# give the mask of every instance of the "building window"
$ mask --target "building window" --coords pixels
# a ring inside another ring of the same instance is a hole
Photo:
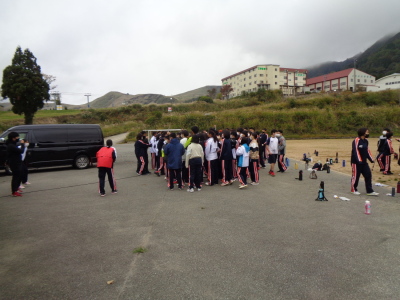
[[[250,79],[253,77],[249,76],[249,80]]]
[[[256,82],[258,81],[254,81],[254,84],[258,83]]]
[[[265,74],[260,74],[260,77],[263,77],[264,75]]]
[[[279,83],[275,82],[275,86],[276,85]]]
[[[364,83],[368,82],[366,81],[368,80],[364,79]]]
[[[357,82],[360,82],[360,79],[357,79]]]
[[[275,75],[275,78],[277,78],[277,75]]]
[[[373,83],[373,80],[371,80],[371,83]]]
[[[247,78],[242,79],[245,81],[246,79]]]
[[[329,85],[327,85],[323,87],[326,89],[329,89]]]
[[[254,74],[254,77],[257,77],[257,74]]]
[[[292,81],[292,79],[289,79],[289,81]]]
[[[351,79],[351,82],[353,82],[353,79]]]
[[[284,76],[284,79],[287,79],[287,76]]]
[[[341,82],[340,85],[345,85],[347,83],[345,82]]]
[[[275,71],[277,71],[277,68],[275,68]]]
[[[244,84],[244,87],[246,87],[246,84]]]

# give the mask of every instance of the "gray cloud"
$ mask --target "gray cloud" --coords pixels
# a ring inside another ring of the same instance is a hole
[[[275,63],[287,67],[301,68],[332,60],[343,60],[367,48],[384,35],[400,31],[400,1],[384,0],[380,2],[354,0],[350,1],[340,0],[331,1],[307,0],[267,1],[255,0],[241,1],[237,0],[169,1],[153,0],[141,1],[115,0],[111,2],[103,0],[78,1],[17,0],[3,2],[0,6],[0,17],[3,29],[0,33],[2,44],[0,52],[0,68],[4,69],[10,63],[16,47],[29,48],[37,58],[43,72],[57,77],[58,90],[62,92],[63,102],[78,104],[87,101],[83,94],[90,91],[95,98],[112,90],[134,94],[143,93],[157,93],[171,95],[206,85],[218,85],[221,78],[251,66],[263,63]]]

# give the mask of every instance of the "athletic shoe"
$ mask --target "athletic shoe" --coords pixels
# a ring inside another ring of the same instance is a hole
[[[389,174],[387,175],[392,175],[395,174],[390,171],[386,172]]]
[[[139,176],[143,175],[137,172],[136,174]]]
[[[193,193],[194,191],[194,189],[192,188],[188,188],[187,191]]]
[[[22,196],[19,192],[15,192],[11,194],[13,195],[11,196],[16,197],[22,197]]]
[[[104,194],[100,194],[101,197],[104,197],[106,195]]]
[[[239,188],[240,189],[246,188],[248,186],[246,185],[240,185]]]
[[[175,188],[171,188],[170,191],[173,191],[174,189]]]
[[[360,195],[361,193],[357,191],[353,191],[355,192],[350,192],[355,195]]]
[[[25,186],[21,185],[20,184],[19,189],[25,189]]]
[[[273,171],[272,171],[269,171],[269,175],[273,176],[274,178],[275,174]]]
[[[229,183],[229,185],[232,185],[235,180],[231,180]]]
[[[220,185],[222,186],[226,186],[230,184],[229,182],[225,182]]]
[[[259,183],[257,182],[251,182],[251,185],[259,185]]]
[[[23,184],[28,185],[32,184],[29,182],[24,182]]]
[[[178,190],[184,190],[182,188],[178,188]]]
[[[112,194],[117,194],[117,190],[113,190],[115,191],[112,191]]]
[[[19,193],[23,193],[23,190],[22,189],[18,189],[17,192]]]
[[[175,180],[174,179],[173,184],[177,184],[178,182],[179,181]]]
[[[373,193],[367,193],[367,196],[377,196],[380,194],[376,192],[371,192]]]
[[[201,188],[196,189],[199,191],[201,191]]]
[[[214,185],[210,183],[211,182],[206,182],[205,185],[210,186]]]

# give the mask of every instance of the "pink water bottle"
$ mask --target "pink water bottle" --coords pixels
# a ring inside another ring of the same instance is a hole
[[[365,214],[370,215],[371,213],[371,205],[370,201],[366,200],[365,203]]]

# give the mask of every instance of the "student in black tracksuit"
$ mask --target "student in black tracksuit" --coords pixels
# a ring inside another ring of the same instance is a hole
[[[266,167],[265,162],[265,151],[266,143],[268,138],[268,134],[266,133],[266,129],[264,128],[258,138],[259,148],[259,159],[261,167],[264,168]]]
[[[233,157],[232,150],[232,146],[230,138],[230,133],[228,130],[224,130],[223,134],[223,138],[221,141],[221,147],[220,158],[221,162],[222,178],[222,182],[221,186],[225,186],[233,183],[233,176],[232,163]]]
[[[12,179],[11,183],[12,197],[23,196],[19,193],[22,192],[19,188],[21,181],[22,155],[25,149],[25,145],[23,144],[20,145],[20,149],[17,145],[19,141],[19,134],[16,132],[11,132],[8,134],[7,147],[7,163],[10,168],[12,172]]]
[[[394,174],[390,171],[391,157],[391,156],[394,152],[394,150],[392,144],[392,140],[393,133],[389,131],[386,135],[386,139],[383,141],[382,150],[382,154],[380,158],[381,162],[383,162],[384,167],[383,172],[384,175],[390,175]]]
[[[351,187],[351,192],[357,195],[361,194],[357,190],[360,175],[362,174],[364,178],[366,187],[367,195],[371,196],[375,196],[380,195],[372,190],[372,175],[367,160],[373,163],[374,162],[370,151],[368,148],[368,142],[369,132],[367,128],[362,128],[358,130],[358,137],[352,142],[351,163],[352,168]]]
[[[148,160],[147,150],[150,145],[146,143],[147,139],[144,140],[143,136],[140,132],[136,137],[136,141],[134,145],[135,149],[135,153],[137,160],[137,166],[136,173],[139,175],[145,175],[149,173],[148,171],[146,172],[147,168]]]

